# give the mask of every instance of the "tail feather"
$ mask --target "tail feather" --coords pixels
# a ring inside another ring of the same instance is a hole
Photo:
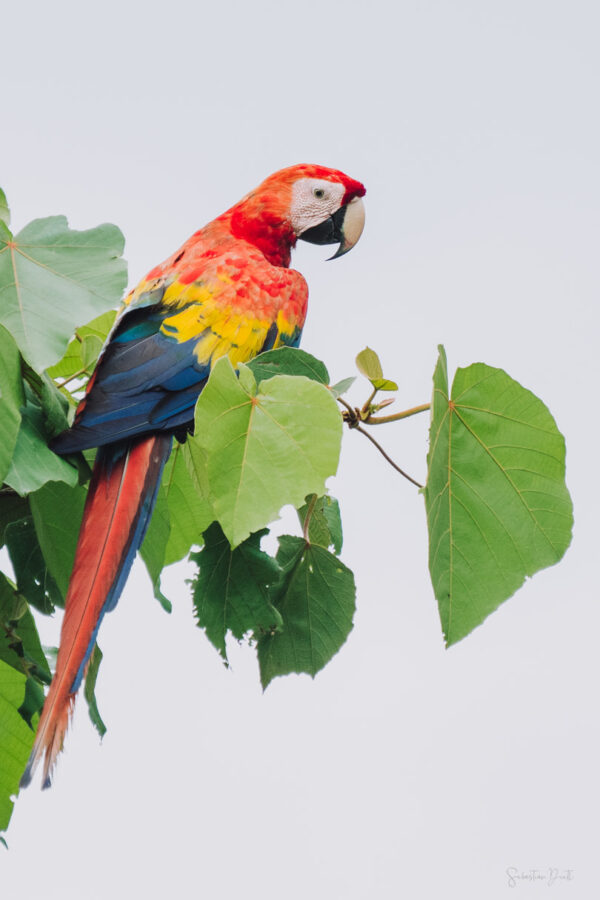
[[[168,435],[160,434],[137,440],[126,446],[112,445],[99,451],[90,484],[77,546],[74,565],[67,594],[55,675],[43,708],[33,749],[21,782],[22,788],[29,784],[40,760],[44,755],[43,788],[50,786],[52,772],[63,743],[76,693],[84,676],[103,615],[116,605],[138,549],[142,542],[151,517],[164,465],[170,453],[172,438]]]

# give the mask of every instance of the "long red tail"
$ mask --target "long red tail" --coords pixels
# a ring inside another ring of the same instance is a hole
[[[111,445],[98,451],[86,502],[77,546],[74,565],[67,594],[55,675],[44,704],[33,749],[21,782],[22,787],[29,784],[40,759],[44,755],[43,788],[50,786],[52,772],[63,743],[76,693],[82,681],[103,615],[116,605],[150,520],[164,465],[170,453],[172,439],[170,435],[160,434],[140,439],[124,446]]]

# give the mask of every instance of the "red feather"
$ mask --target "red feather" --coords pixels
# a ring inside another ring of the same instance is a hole
[[[21,782],[22,787],[29,783],[40,760],[44,754],[43,786],[48,788],[57,756],[62,748],[82,668],[86,665],[95,641],[95,634],[104,612],[110,607],[111,595],[118,581],[126,577],[140,542],[140,531],[145,531],[154,503],[154,497],[171,444],[171,437],[166,434],[139,439],[116,462],[107,454],[100,454],[95,465],[85,506],[65,608],[55,675],[43,708],[32,753]]]

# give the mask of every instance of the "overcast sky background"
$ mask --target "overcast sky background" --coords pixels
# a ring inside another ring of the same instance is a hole
[[[546,884],[508,884],[506,868],[573,870],[573,881],[554,884],[553,893],[572,899],[599,896],[598,527],[598,244],[600,219],[599,8],[595,2],[532,0],[428,2],[285,2],[46,3],[25,1],[2,8],[3,99],[0,180],[11,205],[16,230],[35,217],[64,212],[77,229],[112,220],[124,230],[131,285],[194,231],[241,197],[272,171],[301,161],[338,167],[367,185],[367,224],[360,245],[340,261],[326,263],[327,248],[301,245],[293,261],[308,279],[312,298],[302,346],[326,361],[334,381],[354,373],[354,355],[368,343],[380,353],[387,375],[399,381],[399,408],[428,401],[438,341],[446,345],[451,370],[478,360],[501,367],[547,402],[568,442],[568,483],[575,502],[575,539],[562,564],[539,574],[469,637],[446,652],[427,569],[427,537],[422,499],[355,433],[346,433],[340,470],[331,491],[340,499],[345,530],[344,561],[355,571],[359,598],[354,631],[341,651],[314,682],[304,675],[277,679],[263,696],[253,651],[233,644],[229,671],[193,621],[185,565],[170,569],[164,582],[175,609],[169,618],[154,601],[143,567],[136,567],[116,612],[106,618],[99,636],[104,658],[96,694],[109,730],[101,746],[81,701],[52,790],[41,793],[37,784],[20,796],[8,834],[10,852],[0,854],[2,897],[92,900],[109,897],[322,900],[545,897]],[[424,416],[382,430],[377,436],[403,468],[424,479],[428,421]],[[43,631],[49,642],[58,634],[54,624]]]

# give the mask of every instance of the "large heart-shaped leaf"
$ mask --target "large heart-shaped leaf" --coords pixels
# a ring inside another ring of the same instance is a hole
[[[293,672],[306,673],[314,677],[340,649],[352,628],[355,605],[355,587],[353,574],[339,559],[322,547],[309,544],[302,538],[285,535],[278,539],[280,545],[277,561],[283,571],[281,583],[271,591],[275,606],[283,618],[283,628],[261,636],[257,647],[263,689],[275,677]]]
[[[197,403],[194,441],[204,452],[209,496],[215,515],[233,547],[277,517],[282,505],[302,506],[307,493],[324,494],[325,479],[335,473],[338,464],[342,429],[342,419],[335,400],[325,386],[304,377],[280,375],[262,381],[258,387],[249,369],[245,366],[238,381],[228,358],[218,361]]]
[[[61,359],[76,326],[97,316],[118,304],[127,281],[126,264],[120,257],[124,246],[124,237],[116,226],[107,224],[85,231],[70,230],[63,215],[33,221],[14,237],[0,220],[0,321],[14,337],[23,355],[36,370],[40,371]]]
[[[442,347],[435,372],[427,485],[424,491],[430,540],[429,566],[447,646],[463,638],[521,586],[525,578],[561,559],[570,542],[573,518],[571,501],[565,483],[565,444],[553,418],[544,403],[501,370],[479,363],[458,370],[449,395],[446,357]]]
[[[218,523],[213,523],[205,533],[205,544],[201,551],[191,557],[200,567],[193,586],[194,605],[199,627],[204,628],[207,636],[226,661],[226,636],[228,631],[239,640],[249,631],[257,635],[263,632],[270,633],[281,626],[281,617],[270,601],[268,586],[277,581],[281,573],[276,561],[260,549],[260,540],[267,530],[254,534],[233,550]]]

